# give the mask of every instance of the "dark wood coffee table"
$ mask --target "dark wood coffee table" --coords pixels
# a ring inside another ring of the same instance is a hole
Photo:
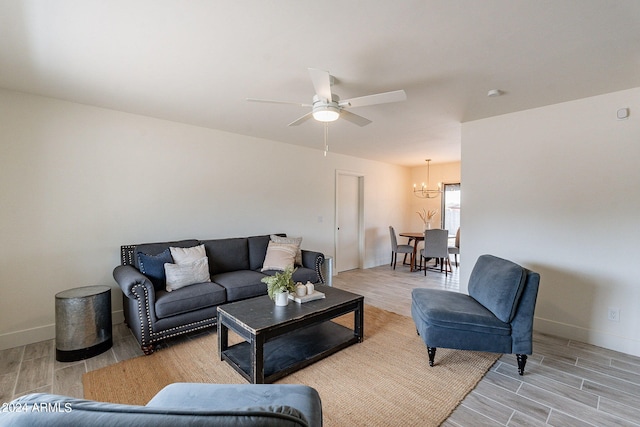
[[[363,341],[364,301],[363,296],[327,286],[317,285],[316,289],[327,296],[323,299],[307,302],[302,304],[291,301],[287,306],[278,307],[267,295],[219,306],[217,316],[219,356],[228,363],[250,382],[255,384],[270,383],[332,354],[346,347]],[[353,329],[338,324],[329,320],[351,312],[355,313]],[[229,329],[243,337],[244,341],[229,347],[228,336]]]

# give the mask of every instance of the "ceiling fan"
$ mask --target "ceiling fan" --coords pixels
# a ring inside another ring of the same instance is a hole
[[[357,107],[402,101],[406,100],[406,94],[404,90],[400,90],[369,95],[344,100],[340,100],[339,97],[331,92],[331,88],[334,78],[327,71],[311,68],[309,68],[310,77],[316,93],[313,97],[312,104],[298,103],[283,101],[249,98],[246,101],[257,102],[297,105],[303,107],[311,108],[310,112],[290,123],[288,126],[297,126],[312,118],[318,121],[327,123],[342,118],[361,127],[368,125],[371,121],[363,117],[349,111],[346,109]]]

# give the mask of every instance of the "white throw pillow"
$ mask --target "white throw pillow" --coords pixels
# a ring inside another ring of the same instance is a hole
[[[170,247],[170,252],[172,257],[175,264],[182,264],[189,263],[202,259],[200,258],[206,257],[206,253],[204,245],[195,246],[187,248],[175,247]]]
[[[192,262],[181,264],[174,264],[168,263],[164,264],[166,279],[166,290],[169,292],[179,289],[183,287],[199,283],[210,282],[208,259],[205,257]]]
[[[295,260],[295,264],[301,266],[302,264],[302,258],[300,246],[302,241],[302,237],[283,237],[275,235],[270,236],[271,241],[276,243],[287,244],[292,244],[297,245],[297,250]]]
[[[271,270],[276,270],[283,271],[288,267],[293,267],[297,250],[297,246],[292,244],[282,244],[271,241],[270,240],[263,265],[262,271]]]

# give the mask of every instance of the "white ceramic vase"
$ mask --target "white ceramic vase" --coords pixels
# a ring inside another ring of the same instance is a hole
[[[275,296],[275,305],[278,306],[287,306],[289,302],[289,293],[290,292],[286,291],[284,292],[276,293]]]

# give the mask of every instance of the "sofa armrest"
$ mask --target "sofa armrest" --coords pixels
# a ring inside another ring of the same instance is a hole
[[[126,322],[140,344],[143,351],[147,354],[153,353],[154,331],[154,326],[157,319],[155,312],[155,302],[156,296],[154,287],[151,281],[134,267],[129,265],[120,265],[115,268],[113,272],[113,276],[123,292],[123,308]]]
[[[318,278],[317,283],[326,283],[325,279],[322,274],[321,268],[325,258],[323,254],[319,252],[305,250],[301,250],[302,258],[302,266],[311,269],[315,271]]]
[[[539,287],[540,275],[532,271],[526,270],[526,280],[524,289],[515,315],[511,323],[512,333],[512,353],[529,355],[533,354],[532,335],[535,309]]]
[[[151,297],[151,299],[155,300],[155,290],[153,285],[148,278],[134,267],[130,265],[120,265],[115,268],[112,275],[120,287],[124,295],[128,297],[128,298],[137,299],[137,295],[132,291],[136,286],[140,285],[144,286]]]
[[[175,407],[214,411],[219,410],[245,407],[245,411],[262,409],[277,412],[292,408],[304,416],[299,424],[311,426],[322,426],[322,406],[319,394],[315,389],[309,386],[298,384],[216,384],[194,383],[174,383],[165,387],[153,397],[147,405],[148,408],[160,408]]]

